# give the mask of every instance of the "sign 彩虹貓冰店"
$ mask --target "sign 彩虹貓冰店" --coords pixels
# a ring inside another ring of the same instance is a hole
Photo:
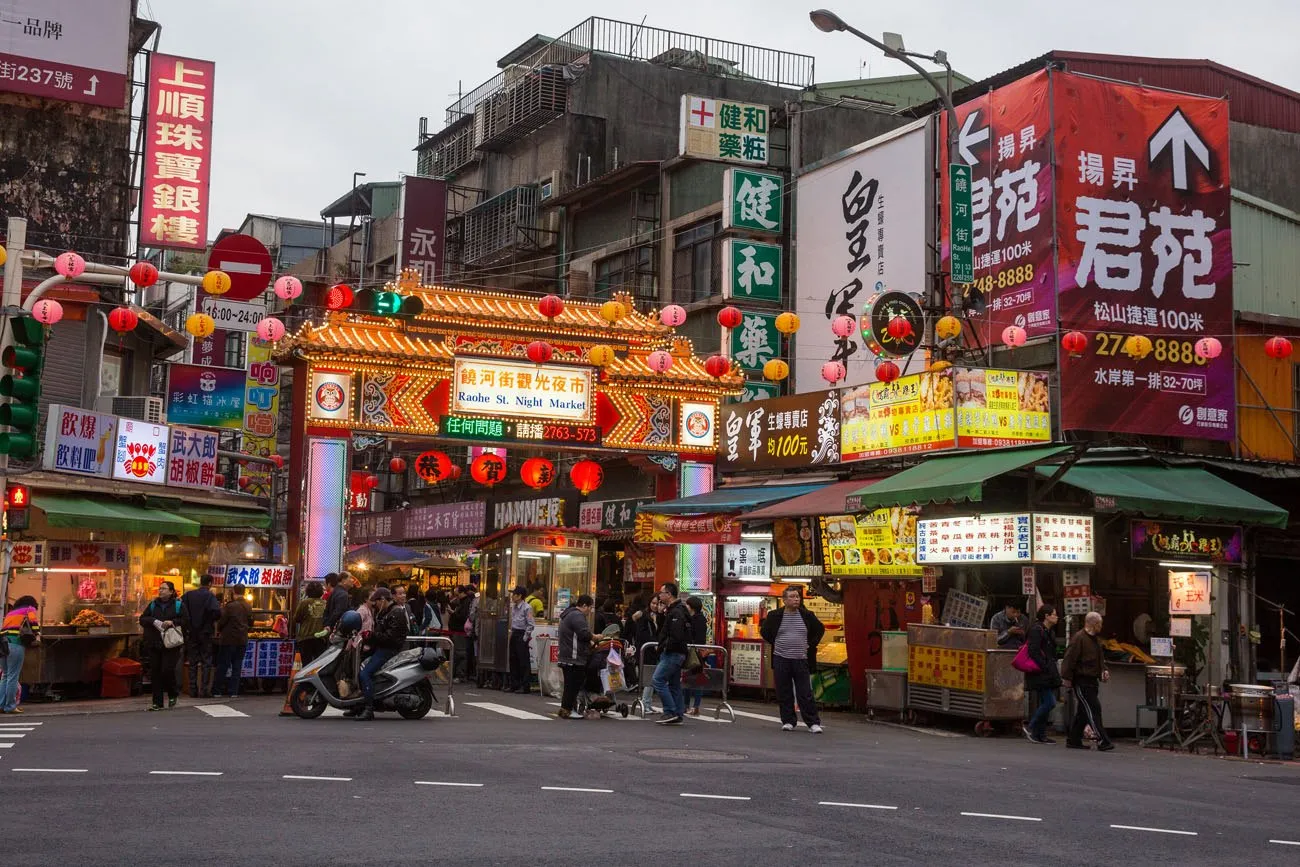
[[[718,445],[718,465],[721,470],[792,468],[838,463],[840,455],[840,406],[838,392],[832,388],[826,390],[746,404],[732,404],[721,408],[722,428]]]
[[[949,163],[949,196],[948,221],[949,233],[947,237],[950,254],[950,273],[952,284],[968,284],[974,281],[973,248],[973,223],[971,194],[972,168],[964,163]]]
[[[780,303],[783,291],[783,247],[779,244],[766,243],[744,239],[727,238],[722,241],[722,286],[724,298]]]
[[[141,247],[204,250],[207,246],[207,221],[210,171],[212,155],[212,106],[215,65],[209,61],[152,53],[149,62],[144,128],[143,181],[141,195],[139,242]]]
[[[882,456],[953,448],[956,444],[954,417],[954,393],[952,372],[946,370],[904,376],[890,383],[875,382],[841,391],[841,452],[844,461],[851,461]]]
[[[784,229],[784,197],[786,189],[785,180],[782,175],[739,168],[729,168],[724,173],[724,194],[723,229],[735,228],[751,232],[781,234]]]
[[[43,469],[97,476],[109,476],[114,453],[117,417],[52,403],[48,409],[42,465]]]
[[[1169,610],[1170,615],[1208,615],[1212,613],[1211,586],[1212,573],[1208,571],[1186,571],[1170,570],[1168,574],[1169,593],[1170,597]]]
[[[920,521],[917,530],[917,561],[924,564],[964,563],[968,562],[1003,563],[1028,562],[1032,560],[1032,541],[1031,514],[1019,513],[944,518]]]
[[[953,291],[958,298],[967,286],[971,292],[964,305],[979,311],[981,302],[987,304],[987,314],[970,317],[982,343],[998,342],[1005,326],[1019,325],[1032,337],[1055,333],[1053,253],[1053,226],[1051,138],[1052,113],[1048,72],[1039,71],[957,106],[957,154],[947,154],[948,115],[939,114],[945,163],[969,166],[971,282],[965,284],[959,271],[961,251],[955,261],[949,243],[960,226],[951,220],[959,201],[953,195],[956,177],[942,185],[942,265],[959,287]],[[1104,113],[1087,122],[1103,126]],[[1058,106],[1063,97],[1059,86],[1054,94]]]
[[[451,412],[513,417],[551,419],[589,423],[593,415],[593,372],[591,367],[560,365],[540,365],[524,362],[458,357],[454,363],[454,376],[451,405]]]
[[[681,97],[679,143],[679,155],[698,158],[761,165],[767,165],[770,110],[768,106],[685,94]]]
[[[407,175],[402,178],[399,200],[398,270],[414,269],[418,272],[420,283],[433,285],[442,276],[446,221],[447,183],[444,179]]]
[[[953,373],[957,414],[957,447],[988,448],[1052,441],[1049,377],[1047,373],[988,369],[954,368]]]
[[[164,485],[167,479],[169,435],[167,426],[126,418],[118,418],[112,473],[114,479]]]
[[[84,103],[121,109],[128,103],[126,90],[133,4],[127,0],[6,0],[0,22],[0,90],[54,100]]]
[[[579,505],[579,520],[578,527],[583,530],[618,531],[632,529],[639,507],[654,502],[654,498],[634,498],[584,502]]]
[[[167,485],[176,487],[203,488],[212,488],[216,473],[219,436],[218,432],[182,427],[170,427],[168,455]]]
[[[760,313],[743,311],[741,325],[731,330],[729,347],[731,358],[747,371],[761,371],[765,363],[781,356],[781,337],[776,325],[776,314]]]
[[[736,515],[715,515],[685,516],[656,514],[639,511],[634,518],[634,542],[647,544],[739,544],[741,528]]]
[[[202,311],[213,318],[216,328],[227,331],[256,332],[258,325],[267,315],[266,304],[235,301],[219,296],[205,296],[201,300]]]
[[[1086,333],[1091,344],[1081,357],[1061,366],[1061,389],[1071,398],[1062,405],[1061,428],[1123,434],[1234,441],[1236,422],[1228,101],[1165,91],[1053,71],[1055,127],[1059,328]],[[1208,336],[1220,341],[1223,355],[1212,360],[1196,354],[1197,341]],[[1130,357],[1125,347],[1135,334],[1151,341],[1146,357]]]
[[[724,545],[722,549],[723,557],[723,577],[728,580],[766,582],[771,580],[772,570],[772,543],[767,541],[743,540],[737,543]]]
[[[247,372],[241,368],[208,367],[193,364],[171,363],[168,367],[166,412],[168,421],[177,424],[235,430],[243,429]]]
[[[821,544],[825,572],[832,575],[921,576],[923,571],[916,557],[917,527],[917,510],[903,507],[881,508],[861,515],[836,515],[821,518]]]
[[[1130,524],[1131,555],[1136,559],[1155,560],[1168,560],[1231,564],[1241,564],[1244,560],[1242,527],[1205,525],[1176,521],[1152,520],[1132,520]]]
[[[846,383],[863,383],[873,378],[872,355],[863,351],[863,338],[857,330],[840,339],[831,332],[831,321],[842,314],[858,318],[869,296],[891,290],[918,293],[927,287],[927,222],[932,195],[928,191],[932,170],[925,161],[930,139],[929,121],[920,121],[851,149],[845,156],[798,176],[795,188],[795,229],[799,242],[794,278],[798,288],[795,310],[804,323],[797,337],[798,355],[793,367],[796,390],[813,391],[822,387],[821,368],[827,361],[839,361],[847,367]]]

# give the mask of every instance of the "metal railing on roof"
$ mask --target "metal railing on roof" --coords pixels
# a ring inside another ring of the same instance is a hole
[[[738,78],[780,86],[803,88],[814,84],[814,57],[593,16],[464,95],[447,109],[446,122],[450,124],[473,111],[476,106],[518,79],[521,67],[526,70],[552,65],[567,65],[593,53],[700,71],[721,77]]]

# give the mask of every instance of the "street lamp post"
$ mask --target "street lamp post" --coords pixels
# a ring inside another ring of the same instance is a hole
[[[901,35],[894,33],[884,33],[884,41],[880,41],[850,25],[832,11],[819,9],[809,12],[810,21],[820,30],[827,33],[847,31],[880,50],[886,55],[904,63],[922,77],[934,90],[944,105],[947,118],[947,148],[949,161],[955,161],[958,156],[958,129],[957,118],[951,92],[952,69],[945,51],[937,51],[932,55],[908,51],[904,47]],[[929,306],[932,311],[943,310],[943,281],[940,273],[942,256],[941,251],[936,251],[935,279]],[[946,71],[946,86],[942,84],[930,73],[911,58],[920,57],[943,66]],[[934,346],[934,315],[927,327],[927,342]]]

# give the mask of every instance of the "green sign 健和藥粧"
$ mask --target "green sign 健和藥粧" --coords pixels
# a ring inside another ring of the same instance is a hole
[[[785,182],[781,175],[738,168],[729,168],[724,175],[724,196],[723,229],[732,228],[755,232],[780,234],[783,230]]]
[[[685,94],[681,99],[679,153],[684,156],[761,165],[767,165],[770,111],[767,106]]]
[[[782,295],[783,248],[779,245],[739,239],[725,239],[722,244],[723,268],[723,297],[780,303]]]
[[[741,326],[731,329],[730,342],[730,357],[746,370],[755,371],[761,370],[767,362],[778,357],[781,352],[781,344],[780,335],[776,327],[776,315],[746,311],[743,314]]]

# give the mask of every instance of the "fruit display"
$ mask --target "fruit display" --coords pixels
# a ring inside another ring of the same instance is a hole
[[[70,621],[70,625],[78,627],[109,627],[110,623],[108,619],[98,612],[88,609],[83,609]]]
[[[250,631],[248,635],[248,639],[279,639],[283,637],[278,633],[274,631],[259,630],[255,631]]]

